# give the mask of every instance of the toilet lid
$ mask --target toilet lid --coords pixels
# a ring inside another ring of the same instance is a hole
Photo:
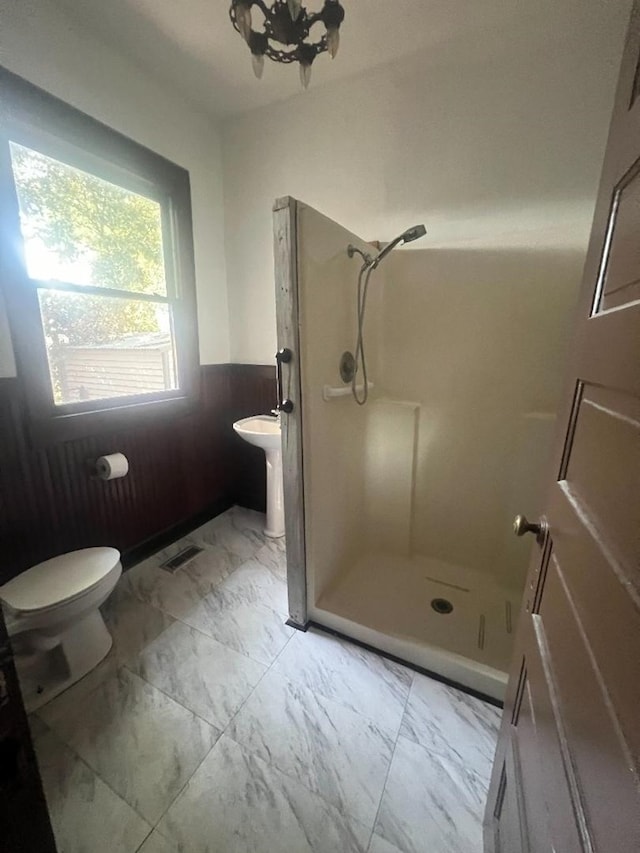
[[[120,559],[120,552],[116,549],[108,547],[94,547],[64,554],[35,565],[7,583],[0,588],[0,599],[14,610],[23,612],[44,609],[69,600],[89,590],[103,579],[110,571],[116,567]]]

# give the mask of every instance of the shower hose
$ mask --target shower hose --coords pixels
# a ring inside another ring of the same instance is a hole
[[[364,405],[368,400],[368,383],[363,331],[367,296],[370,277],[375,268],[373,264],[365,262],[361,267],[358,278],[357,297],[357,340],[355,348],[355,364],[351,387],[352,393],[355,400],[359,405]],[[359,363],[362,369],[362,392],[360,397],[357,385]]]

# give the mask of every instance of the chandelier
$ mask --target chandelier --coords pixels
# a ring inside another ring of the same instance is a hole
[[[339,45],[339,30],[344,18],[344,10],[337,0],[325,0],[323,8],[318,13],[309,13],[299,0],[232,0],[229,12],[232,24],[245,40],[251,52],[253,69],[256,77],[262,78],[265,56],[277,62],[286,63],[299,62],[301,83],[306,89],[310,80],[312,63],[319,54],[327,51],[332,59],[336,56]],[[257,9],[263,14],[262,29],[254,30],[255,20],[252,11]],[[316,35],[317,25],[324,25],[325,32]],[[312,42],[312,27],[314,37],[319,39]]]

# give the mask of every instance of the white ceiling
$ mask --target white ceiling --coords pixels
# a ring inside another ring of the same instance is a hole
[[[267,62],[262,81],[254,78],[248,49],[231,25],[228,14],[229,0],[57,0],[73,17],[138,64],[216,116],[227,116],[301,94],[297,67]],[[318,87],[425,50],[437,60],[460,64],[499,51],[530,51],[552,39],[570,38],[572,30],[585,30],[585,7],[580,0],[342,0],[346,13],[338,56],[332,62],[326,54],[317,59],[313,69],[311,87]],[[323,0],[307,0],[309,10],[321,8]]]

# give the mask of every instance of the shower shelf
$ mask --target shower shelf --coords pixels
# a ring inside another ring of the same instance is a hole
[[[322,393],[323,399],[326,401],[337,398],[351,396],[352,391],[351,389],[351,385],[346,385],[338,387],[328,385],[324,385]],[[367,385],[370,392],[374,387],[374,383],[368,381]],[[355,387],[358,392],[362,391],[364,387],[361,383]]]

